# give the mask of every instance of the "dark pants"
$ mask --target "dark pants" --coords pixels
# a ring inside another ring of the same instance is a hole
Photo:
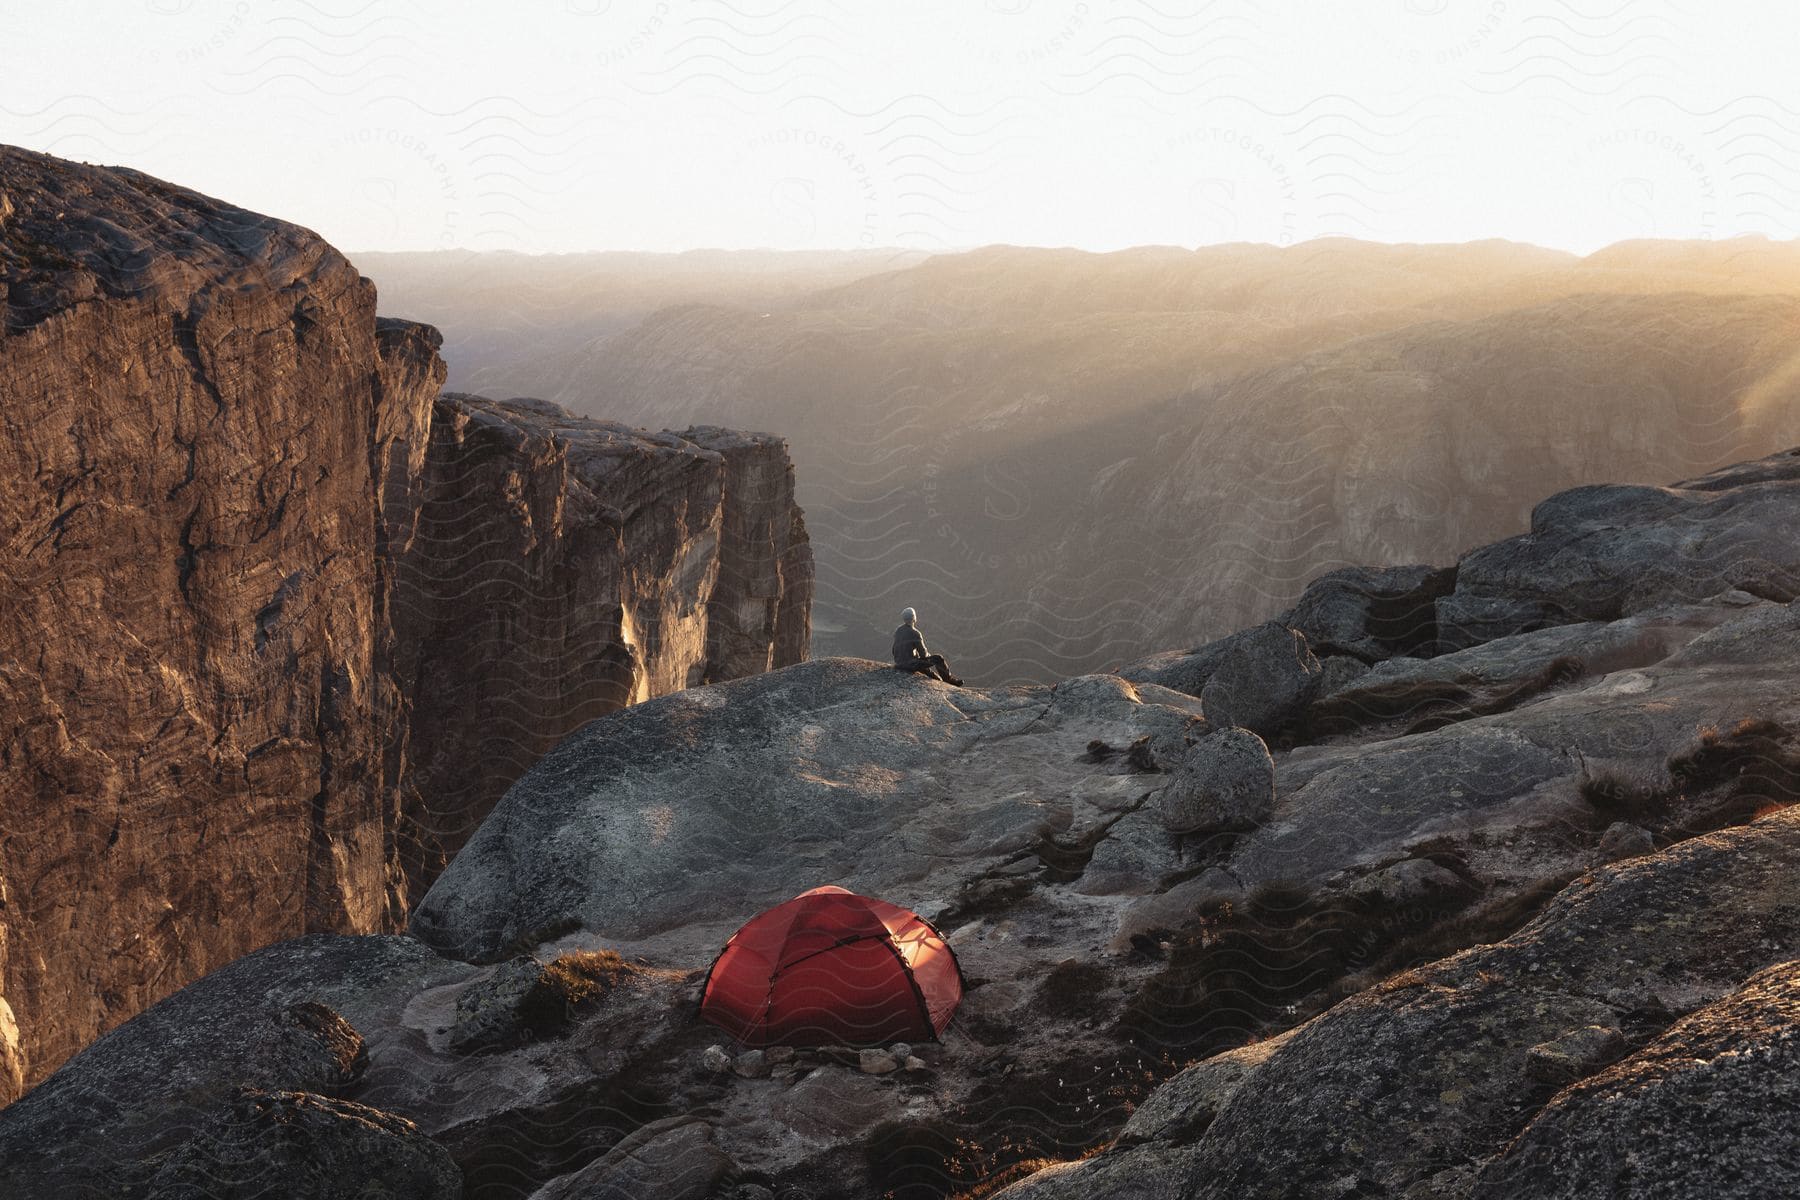
[[[911,660],[906,663],[897,663],[895,669],[912,673],[927,673],[944,682],[951,682],[954,677],[942,655],[933,654],[928,656]]]

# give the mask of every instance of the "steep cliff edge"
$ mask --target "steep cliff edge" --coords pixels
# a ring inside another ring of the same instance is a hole
[[[0,147],[0,391],[6,414],[0,445],[0,793],[4,798],[1,991],[20,1025],[25,1078],[38,1077],[104,1030],[192,978],[271,941],[313,930],[370,931],[395,927],[402,915],[394,799],[381,760],[399,710],[385,688],[375,528],[387,485],[375,449],[418,424],[422,388],[389,387],[378,375],[374,286],[315,234],[128,171],[76,165]]]
[[[708,425],[688,429],[682,436],[723,457],[725,506],[721,514],[718,579],[708,610],[705,683],[718,682],[804,661],[809,656],[814,578],[813,552],[801,510],[795,499],[795,470],[783,440]]]
[[[581,722],[633,700],[806,657],[812,566],[784,442],[712,429],[660,436],[568,419],[548,405],[438,398],[445,373],[434,328],[376,316],[375,286],[312,232],[139,174],[0,147],[0,883],[0,1105],[102,1033],[198,976],[271,942],[305,933],[393,931],[457,842],[439,831],[478,817],[538,753]]]
[[[397,624],[412,696],[408,870],[417,898],[515,779],[566,735],[596,717],[649,697],[799,662],[808,656],[811,551],[793,495],[793,471],[780,438],[709,428],[677,436],[572,416],[549,402],[446,394],[436,402],[413,540],[402,559]]]

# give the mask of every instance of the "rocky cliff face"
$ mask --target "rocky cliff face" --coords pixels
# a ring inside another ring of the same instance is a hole
[[[382,760],[398,716],[384,676],[376,527],[388,486],[380,450],[422,419],[423,390],[378,374],[374,286],[314,234],[131,172],[79,166],[0,148],[0,393],[8,410],[0,450],[0,543],[6,550],[0,585],[0,791],[5,797],[3,991],[21,1029],[25,1078],[38,1077],[108,1027],[190,979],[271,941],[312,930],[367,931],[393,927],[402,916],[393,797]]]
[[[436,400],[445,374],[431,327],[375,317],[375,286],[315,234],[127,170],[87,167],[0,146],[0,809],[0,1103],[105,1031],[188,981],[270,942],[314,931],[375,932],[403,926],[408,898],[441,864],[444,814],[467,816],[573,725],[634,698],[806,657],[811,562],[781,441],[708,429],[683,437],[568,425],[548,407]]]
[[[416,534],[402,562],[398,622],[409,692],[413,695],[409,875],[423,892],[517,776],[563,737],[598,716],[653,696],[795,663],[808,655],[811,559],[784,445],[776,438],[712,428],[662,435],[569,415],[548,402],[447,395],[437,401],[420,489]]]
[[[800,508],[795,502],[795,472],[784,441],[709,425],[689,429],[683,437],[722,456],[724,503],[720,513],[719,574],[708,607],[705,683],[734,679],[802,661],[809,656],[814,578],[812,549]]]
[[[833,658],[651,700],[588,724],[527,770],[418,907],[409,938],[316,936],[272,947],[219,970],[111,1034],[0,1118],[0,1191],[80,1187],[102,1169],[115,1186],[216,1154],[220,1128],[255,1129],[254,1115],[303,1105],[321,1141],[368,1109],[385,1138],[358,1151],[364,1174],[431,1173],[448,1152],[472,1196],[951,1196],[1006,1185],[1018,1197],[1686,1195],[1789,1196],[1800,1182],[1790,1114],[1800,936],[1800,602],[1785,600],[1800,520],[1800,453],[1788,453],[1663,489],[1579,489],[1541,506],[1538,530],[1442,567],[1330,574],[1279,621],[1146,667],[1186,689],[1098,674],[1046,686],[962,690],[865,661]],[[736,926],[766,905],[825,882],[882,895],[936,920],[961,960],[966,999],[941,1044],[872,1052],[737,1053],[693,1014],[709,961]],[[1517,633],[1463,622],[1459,594],[1531,619]],[[1587,607],[1604,573],[1628,587],[1604,616]],[[272,1161],[281,1143],[247,1134],[246,1156]],[[1757,548],[1724,565],[1703,546]],[[1252,711],[1263,733],[1220,723]],[[219,1050],[195,1062],[201,1031]]]

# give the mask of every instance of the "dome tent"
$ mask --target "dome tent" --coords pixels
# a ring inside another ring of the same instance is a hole
[[[812,889],[751,919],[733,935],[712,964],[702,996],[700,1014],[747,1046],[828,1044],[875,1045],[896,1040],[935,1040],[948,1025],[962,995],[962,977],[953,952],[932,924],[903,907],[831,886]]]

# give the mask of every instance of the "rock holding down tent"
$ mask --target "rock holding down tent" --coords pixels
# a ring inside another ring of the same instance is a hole
[[[871,1048],[860,1051],[858,1065],[859,1069],[865,1074],[879,1075],[895,1071],[902,1065],[892,1053],[881,1049]]]

